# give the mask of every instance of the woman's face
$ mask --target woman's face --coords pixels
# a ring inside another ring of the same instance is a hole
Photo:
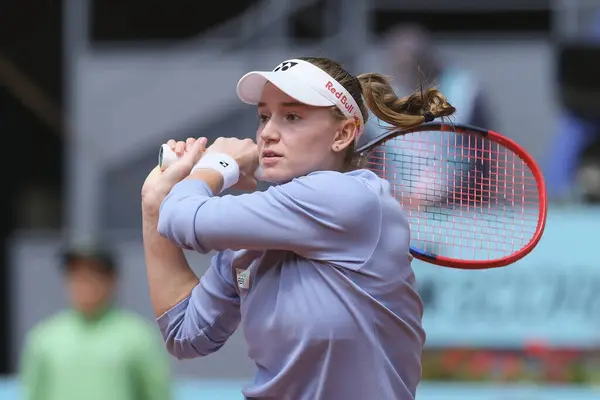
[[[340,136],[345,122],[335,118],[331,108],[309,106],[298,102],[268,82],[264,87],[258,107],[258,112],[260,120],[257,132],[257,142],[259,150],[260,164],[262,168],[262,178],[266,181],[278,183],[285,183],[296,177],[302,176],[314,171],[335,169],[340,159]]]

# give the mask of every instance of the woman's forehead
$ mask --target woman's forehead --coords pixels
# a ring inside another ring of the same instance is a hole
[[[284,109],[289,108],[309,110],[315,110],[322,109],[322,107],[316,107],[305,104],[300,102],[289,96],[288,95],[274,97],[272,96],[262,96],[261,101],[257,104],[258,108],[277,109]]]
[[[275,86],[268,82],[265,86],[261,95],[261,98],[258,104],[258,108],[279,109],[285,109],[289,108],[300,109],[308,111],[317,111],[326,110],[330,107],[318,107],[305,104],[300,102],[279,89]]]
[[[301,104],[296,100],[282,91],[271,83],[267,82],[264,87],[261,96],[260,103],[275,105],[279,103],[294,103]]]

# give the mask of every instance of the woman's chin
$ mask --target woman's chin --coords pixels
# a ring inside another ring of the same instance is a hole
[[[281,184],[286,183],[292,180],[295,176],[289,173],[289,171],[284,171],[280,169],[274,168],[267,168],[263,167],[262,169],[261,180],[267,182],[277,184]]]

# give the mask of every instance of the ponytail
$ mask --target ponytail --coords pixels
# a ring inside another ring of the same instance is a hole
[[[360,83],[365,101],[367,106],[376,117],[392,126],[391,129],[406,129],[414,127],[439,117],[451,116],[456,110],[439,90],[432,88],[422,91],[416,91],[407,97],[399,98],[391,86],[389,81],[384,75],[376,73],[366,73],[356,77]]]

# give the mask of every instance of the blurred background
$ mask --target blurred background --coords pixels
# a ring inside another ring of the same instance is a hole
[[[521,143],[543,167],[551,200],[546,234],[533,254],[516,264],[497,271],[462,272],[437,268],[415,261],[414,267],[426,308],[424,321],[428,336],[418,400],[457,399],[600,399],[600,264],[594,250],[600,242],[600,0],[230,0],[226,2],[102,0],[3,0],[0,4],[0,130],[5,138],[3,188],[7,202],[3,221],[0,296],[0,400],[20,399],[20,376],[26,343],[33,328],[69,306],[59,254],[66,245],[90,240],[107,242],[120,267],[116,304],[152,323],[141,242],[140,187],[148,171],[155,166],[158,146],[169,138],[234,136],[253,137],[255,130],[255,110],[236,99],[235,84],[250,69],[270,69],[286,58],[320,55],[342,61],[353,74],[375,71],[391,74],[407,92],[415,88],[415,65],[422,67],[426,80],[439,86],[459,111],[457,120],[495,130]],[[197,361],[171,361],[174,399],[239,399],[241,386],[253,375],[254,367],[248,359],[240,331],[218,353]],[[189,259],[200,275],[207,268],[208,258],[190,253]]]

